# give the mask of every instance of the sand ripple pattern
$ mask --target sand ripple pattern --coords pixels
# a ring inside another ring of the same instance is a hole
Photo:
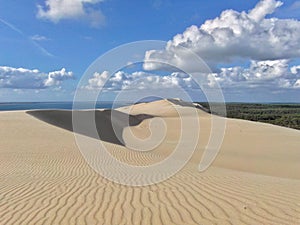
[[[180,225],[185,224],[214,224],[231,225],[249,224],[292,225],[300,224],[300,179],[290,179],[245,172],[218,167],[212,167],[204,173],[197,172],[198,161],[194,158],[176,175],[164,182],[155,185],[143,187],[131,187],[113,183],[101,177],[88,166],[77,149],[72,133],[37,120],[21,111],[17,113],[0,113],[1,128],[0,133],[1,138],[0,147],[0,224],[10,225],[27,224],[31,225],[58,224],[117,225],[138,224],[176,224]],[[151,161],[165,156],[149,154],[150,159],[145,155],[142,159]],[[116,153],[125,147],[113,144],[107,144]]]

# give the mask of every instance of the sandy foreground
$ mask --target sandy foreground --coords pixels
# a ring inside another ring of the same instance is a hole
[[[74,136],[70,129],[70,113],[63,111],[40,112],[30,115],[24,111],[12,112],[0,112],[0,224],[103,224],[107,225],[122,224],[222,224],[265,224],[296,225],[300,223],[300,131],[259,123],[232,119],[228,119],[224,140],[217,158],[206,172],[198,172],[198,165],[209,138],[212,116],[198,109],[197,114],[201,130],[195,153],[183,169],[166,181],[145,187],[126,186],[112,182],[96,173],[85,161],[76,144]],[[100,135],[102,142],[113,156],[120,160],[133,165],[148,165],[161,161],[171,154],[179,139],[181,126],[177,111],[189,120],[191,107],[178,105],[165,100],[141,104],[119,109],[118,122],[124,145],[116,139],[105,119],[110,112],[99,112],[97,117],[106,128],[101,127]],[[151,133],[159,133],[161,129],[157,122],[163,120],[167,128],[166,135],[161,144],[151,151],[143,152],[129,150],[126,144],[140,146],[131,138],[130,133],[141,139],[147,139]],[[125,126],[123,115],[131,113],[131,126]]]

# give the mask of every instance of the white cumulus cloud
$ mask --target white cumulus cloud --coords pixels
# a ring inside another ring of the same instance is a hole
[[[219,72],[202,74],[194,74],[193,76],[201,75],[205,78],[197,81],[202,85],[209,88],[216,88],[220,87],[225,89],[230,88],[241,90],[255,88],[278,89],[293,89],[300,88],[300,65],[298,66],[289,67],[289,60],[273,60],[257,61],[251,60],[249,67],[245,68],[240,66],[219,68]],[[115,91],[126,90],[156,90],[154,89],[166,90],[174,88],[181,88],[187,91],[200,88],[194,79],[190,75],[180,72],[173,72],[163,75],[159,75],[141,71],[131,73],[127,73],[123,71],[119,71],[112,75],[112,77],[108,71],[104,71],[101,73],[94,73],[92,78],[88,79],[88,84],[83,88],[90,90]]]
[[[289,67],[288,60],[282,59],[284,60],[270,60],[258,61],[252,60],[247,68],[239,66],[219,68],[219,72],[202,74],[205,78],[200,81],[202,85],[212,88],[220,87],[225,89],[230,88],[242,89],[247,88],[264,88],[281,90],[279,89],[295,89],[300,88],[300,65],[298,66]],[[165,75],[159,75],[141,71],[131,73],[127,73],[123,71],[119,71],[112,75],[112,77],[108,71],[104,71],[101,73],[94,73],[92,78],[89,79],[87,85],[83,87],[88,90],[101,90],[105,92],[109,91],[132,90],[166,90],[176,88],[181,88],[185,90],[199,89],[200,88],[190,75],[180,72],[171,72]]]
[[[300,57],[300,21],[292,19],[282,19],[266,16],[273,13],[279,7],[284,3],[273,0],[261,0],[255,7],[247,12],[246,11],[238,12],[230,9],[222,12],[220,16],[214,19],[205,21],[200,27],[194,25],[187,28],[182,34],[178,34],[169,41],[164,50],[152,50],[145,53],[145,60],[144,69],[149,70],[164,69],[163,64],[155,63],[147,63],[147,61],[157,61],[165,63],[170,63],[177,66],[181,69],[191,71],[193,67],[188,54],[182,55],[178,46],[182,46],[194,52],[206,61],[209,65],[214,66],[220,63],[226,63],[234,61],[237,59],[243,59],[260,61],[271,60],[291,59]]]
[[[290,68],[292,69],[290,69],[292,74],[296,74],[300,73],[300,65],[298,66],[294,66]]]
[[[213,73],[208,75],[208,82],[209,86],[214,87],[217,81],[223,88],[254,88],[258,87],[275,88],[299,88],[300,70],[295,70],[295,68],[300,68],[300,66],[289,68],[288,61],[286,60],[267,60],[265,61],[251,61],[249,68],[238,67],[221,68],[219,73]]]
[[[195,88],[197,85],[189,75],[183,73],[175,72],[168,75],[159,75],[143,72],[145,71],[139,71],[132,73],[127,73],[123,71],[119,71],[114,74],[110,77],[109,71],[105,71],[101,73],[95,73],[92,78],[88,79],[88,84],[84,88],[91,90],[97,90],[101,89],[104,91],[112,91],[129,90],[134,89],[134,90],[157,89],[162,89],[178,87],[182,88],[187,89]]]
[[[94,9],[93,6],[105,0],[45,0],[44,5],[38,5],[38,10],[37,17],[43,19],[47,19],[57,24],[60,20],[69,19],[84,19],[89,21],[91,25],[96,27],[104,23],[105,18],[102,12],[98,9]]]
[[[73,77],[73,73],[69,71],[69,72],[64,68],[63,67],[60,71],[56,71],[50,72],[48,74],[48,78],[44,81],[44,85],[47,87],[56,86],[60,85],[62,81],[70,79],[74,78]]]
[[[18,68],[11,67],[5,66],[0,66],[0,88],[23,89],[43,89],[52,87],[57,88],[64,80],[73,79],[73,73],[68,71],[64,68],[59,71],[55,71],[47,73],[43,73],[36,69],[30,70],[32,69]]]

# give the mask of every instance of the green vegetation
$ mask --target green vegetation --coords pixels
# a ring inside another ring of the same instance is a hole
[[[300,104],[263,104],[241,103],[226,103],[227,117],[230,118],[235,118],[268,123],[281,126],[292,128],[300,130]],[[198,103],[209,110],[209,103]],[[214,108],[217,109],[218,105],[217,103],[214,103]],[[215,111],[211,113],[217,114]],[[216,111],[218,110],[213,110]]]

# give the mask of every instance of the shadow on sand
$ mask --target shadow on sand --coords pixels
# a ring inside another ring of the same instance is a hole
[[[139,124],[146,119],[153,118],[153,116],[145,114],[134,115],[130,115],[119,111],[113,110],[107,110],[101,111],[97,110],[81,111],[57,110],[36,110],[32,111],[27,111],[28,114],[32,116],[45,122],[53,125],[73,132],[72,113],[74,113],[76,120],[76,132],[90,137],[98,139],[115,144],[124,146],[124,141],[122,138],[123,128],[130,126],[135,126]],[[94,120],[89,119],[95,117],[96,127],[96,132],[94,128]]]

